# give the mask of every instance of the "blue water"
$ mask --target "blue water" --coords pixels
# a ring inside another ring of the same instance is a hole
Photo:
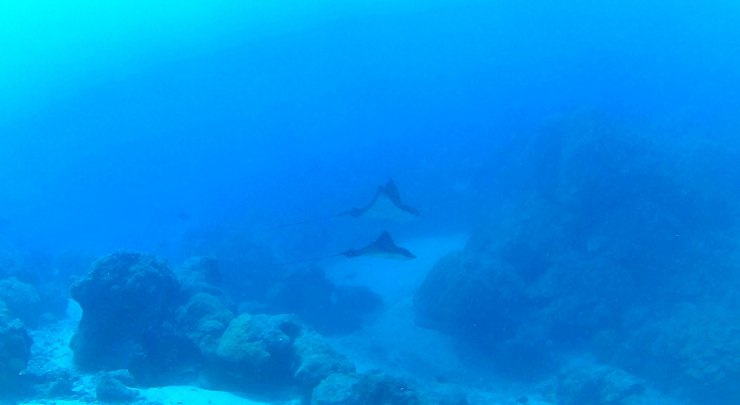
[[[64,3],[9,1],[0,6],[0,279],[7,322],[19,317],[30,333],[64,320],[70,287],[95,271],[95,259],[118,251],[155,255],[186,279],[191,256],[210,256],[219,263],[223,277],[209,281],[236,314],[293,312],[359,366],[404,375],[428,403],[660,403],[738,403],[740,368],[740,243],[740,100],[740,6],[732,1],[414,1],[341,2],[137,1],[97,2],[78,0]],[[404,201],[420,210],[422,217],[409,223],[330,216],[364,204],[390,178],[396,181]],[[369,243],[384,229],[420,257],[412,262],[342,261],[333,255]],[[411,345],[405,331],[444,353],[436,364],[397,360]],[[142,363],[134,371],[135,387],[184,383]],[[472,389],[509,396],[499,402],[470,394],[440,398],[425,391],[465,392]],[[33,305],[16,304],[16,282],[38,293]],[[382,329],[375,359],[358,352]],[[20,398],[54,397],[33,382]],[[217,372],[211,387],[238,392]],[[188,299],[164,304],[174,314]],[[366,403],[409,403],[376,398]]]

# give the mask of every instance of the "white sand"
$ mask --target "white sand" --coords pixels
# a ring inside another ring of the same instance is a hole
[[[160,405],[256,405],[270,405],[269,403],[256,401],[247,399],[228,392],[220,391],[212,391],[190,386],[170,386],[137,390],[141,395],[141,403],[148,401]],[[38,401],[23,403],[18,405],[88,405],[92,403],[98,403],[79,400],[40,400]]]
[[[190,386],[170,386],[166,387],[154,388],[139,390],[144,399],[164,405],[180,405],[184,404],[195,405],[268,405],[268,403],[255,401],[240,397],[232,393],[221,391],[212,391]]]
[[[338,284],[360,285],[366,286],[381,296],[384,302],[389,305],[409,299],[424,279],[426,275],[441,257],[463,248],[467,239],[467,235],[453,234],[403,240],[395,240],[398,245],[410,250],[417,258],[412,260],[400,261],[371,257],[360,257],[349,260],[343,258],[327,264],[327,275]]]
[[[433,378],[436,374],[447,375],[458,373],[463,367],[454,352],[449,338],[435,331],[418,327],[415,323],[412,302],[413,295],[428,273],[441,257],[463,248],[467,239],[465,235],[444,235],[440,236],[395,241],[401,246],[408,248],[418,258],[410,261],[395,261],[372,258],[362,258],[338,261],[328,268],[328,273],[338,284],[365,285],[381,296],[385,305],[384,310],[361,330],[350,335],[330,338],[335,347],[354,361],[360,371],[376,368],[393,371],[393,373],[421,378]]]

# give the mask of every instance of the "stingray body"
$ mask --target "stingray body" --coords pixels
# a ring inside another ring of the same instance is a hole
[[[406,204],[401,200],[399,192],[393,180],[389,180],[386,184],[378,187],[374,196],[368,204],[360,208],[353,208],[340,214],[348,215],[352,217],[365,217],[398,221],[404,221],[414,219],[420,217],[420,213],[417,209]]]
[[[389,220],[397,222],[406,222],[420,217],[421,215],[417,209],[406,204],[401,199],[397,187],[393,181],[389,180],[386,184],[378,187],[371,201],[366,205],[360,208],[354,208],[331,215],[323,217],[314,218],[288,223],[267,229],[272,230],[282,229],[288,227],[324,221],[334,218],[348,216],[355,218],[364,217],[368,218]]]
[[[342,253],[343,256],[350,258],[365,256],[371,256],[397,260],[410,260],[417,257],[407,249],[406,249],[395,244],[388,232],[383,232],[376,240],[362,248],[348,250]]]

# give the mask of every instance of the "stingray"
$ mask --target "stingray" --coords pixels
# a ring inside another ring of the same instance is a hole
[[[402,222],[417,218],[421,216],[417,209],[404,203],[400,196],[397,186],[393,180],[389,180],[386,184],[378,187],[372,199],[365,205],[358,208],[357,207],[328,216],[304,220],[281,225],[271,228],[272,230],[321,221],[343,216],[349,216],[354,218],[365,217],[369,218],[390,220]]]
[[[325,260],[342,256],[347,258],[368,257],[375,257],[379,258],[403,261],[414,259],[417,257],[407,249],[396,245],[389,233],[385,230],[376,240],[363,247],[356,249],[349,249],[340,253],[333,254],[285,263],[282,265],[301,265]]]
[[[415,208],[408,205],[401,200],[397,186],[393,180],[389,180],[386,184],[378,187],[375,194],[370,202],[366,205],[360,208],[353,208],[339,214],[342,215],[348,215],[352,217],[368,217],[382,219],[388,219],[400,221],[421,217],[419,211]]]
[[[341,253],[341,255],[350,258],[365,256],[371,256],[399,260],[410,260],[417,257],[409,251],[409,250],[399,246],[395,243],[388,232],[383,232],[376,240],[361,248],[357,249],[350,249]]]

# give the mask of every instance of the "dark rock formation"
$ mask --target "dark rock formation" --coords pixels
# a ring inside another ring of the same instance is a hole
[[[332,372],[352,373],[355,367],[344,357],[338,354],[313,332],[304,326],[293,316],[281,315],[254,315],[242,314],[232,320],[218,342],[210,367],[213,385],[265,391],[269,389],[275,393],[286,390],[306,393]]]
[[[98,379],[96,386],[96,399],[102,403],[131,403],[140,398],[140,393],[136,390],[128,387],[119,379],[113,375],[103,374]]]
[[[683,403],[667,397],[651,388],[648,383],[620,369],[592,363],[588,361],[582,362],[577,360],[577,364],[573,364],[562,371],[558,377],[555,386],[555,400],[562,405],[579,405],[583,404],[604,405],[649,405],[653,404],[674,405],[679,405]]]
[[[34,325],[39,322],[43,313],[39,295],[33,286],[20,281],[14,277],[0,280],[0,301],[4,302],[7,309],[11,316],[19,318],[25,325]]]
[[[198,293],[190,297],[187,303],[177,309],[176,316],[178,328],[205,357],[214,357],[218,346],[218,341],[234,317],[232,310],[224,297],[203,293]]]
[[[312,389],[331,373],[354,373],[354,367],[345,357],[338,354],[318,335],[292,315],[241,314],[237,316],[229,298],[198,273],[189,278],[182,274],[180,280],[196,280],[183,288],[166,264],[150,256],[118,252],[97,261],[88,275],[73,285],[72,295],[84,309],[82,319],[71,343],[77,365],[85,371],[126,369],[131,372],[137,384],[147,385],[183,382],[177,378],[194,377],[201,372],[213,387],[277,396],[287,392],[309,396]],[[195,260],[184,269],[213,269],[211,261]]]
[[[300,360],[293,369],[293,376],[299,386],[305,389],[312,389],[330,375],[340,373],[346,374],[354,372],[355,367],[347,358],[339,354],[320,336],[316,333],[305,328],[302,333],[295,339],[294,344],[295,355]]]
[[[221,290],[217,287],[221,284],[221,272],[219,264],[216,259],[208,257],[194,257],[185,261],[176,271],[176,275],[183,291],[188,294],[195,294],[200,292],[204,292],[212,294],[221,294]]]
[[[416,391],[404,381],[379,372],[372,372],[367,374],[332,374],[321,382],[313,391],[310,405],[363,405],[367,404],[388,405],[416,405],[422,403]]]
[[[19,393],[22,389],[24,385],[19,374],[27,367],[31,354],[31,349],[32,341],[28,333],[23,325],[20,321],[9,319],[0,314],[0,400],[4,397]]]
[[[285,269],[278,263],[280,262],[267,247],[255,242],[253,237],[238,231],[215,228],[197,228],[189,231],[185,238],[183,245],[183,250],[187,257],[200,257],[186,263],[182,268],[189,267],[197,273],[197,278],[209,284],[214,285],[224,292],[236,302],[263,302],[269,289],[283,276]],[[218,263],[214,263],[211,258],[217,258]],[[191,283],[186,281],[183,285],[187,286]]]
[[[740,403],[740,386],[734,382],[740,380],[740,315],[736,309],[739,299],[729,302],[707,302],[695,304],[682,303],[660,314],[645,312],[636,315],[629,325],[634,329],[605,337],[600,353],[604,358],[637,374],[647,376],[665,391],[686,394],[694,398],[701,398],[708,403]]]
[[[320,332],[326,334],[339,334],[352,332],[360,327],[367,316],[380,309],[382,303],[380,297],[365,287],[345,286],[339,286],[327,279],[323,271],[317,267],[293,272],[287,274],[272,287],[268,296],[268,307],[272,312],[281,313],[292,313],[297,315],[305,322]]]
[[[736,325],[736,318],[702,304],[719,298],[728,313],[740,300],[732,296],[740,284],[737,269],[736,252],[738,216],[736,187],[728,190],[727,184],[737,184],[737,171],[728,175],[715,164],[699,165],[671,142],[657,143],[652,137],[625,131],[598,120],[577,119],[554,126],[521,142],[509,153],[506,174],[520,191],[475,232],[462,252],[454,252],[437,262],[415,295],[414,306],[419,324],[450,334],[465,347],[510,373],[520,371],[524,376],[556,369],[560,354],[581,351],[594,353],[636,375],[651,380],[661,374],[684,377],[698,399],[713,391],[720,400],[730,397],[736,403],[740,397],[724,388],[736,386],[724,378],[737,378],[740,365],[729,337],[732,329],[713,325]],[[664,370],[627,364],[630,358],[649,365],[665,365]],[[675,310],[687,302],[699,303],[700,310]],[[715,152],[726,167],[736,160]],[[612,355],[622,351],[625,341],[632,354]],[[696,378],[675,369],[690,370]]]
[[[128,368],[138,378],[146,380],[150,377],[167,375],[168,369],[176,369],[179,363],[190,357],[188,341],[173,327],[174,311],[181,299],[177,282],[173,273],[165,263],[151,256],[131,253],[115,253],[97,261],[88,275],[74,284],[71,291],[72,296],[83,308],[83,316],[71,343],[76,364],[83,370],[90,371]]]

